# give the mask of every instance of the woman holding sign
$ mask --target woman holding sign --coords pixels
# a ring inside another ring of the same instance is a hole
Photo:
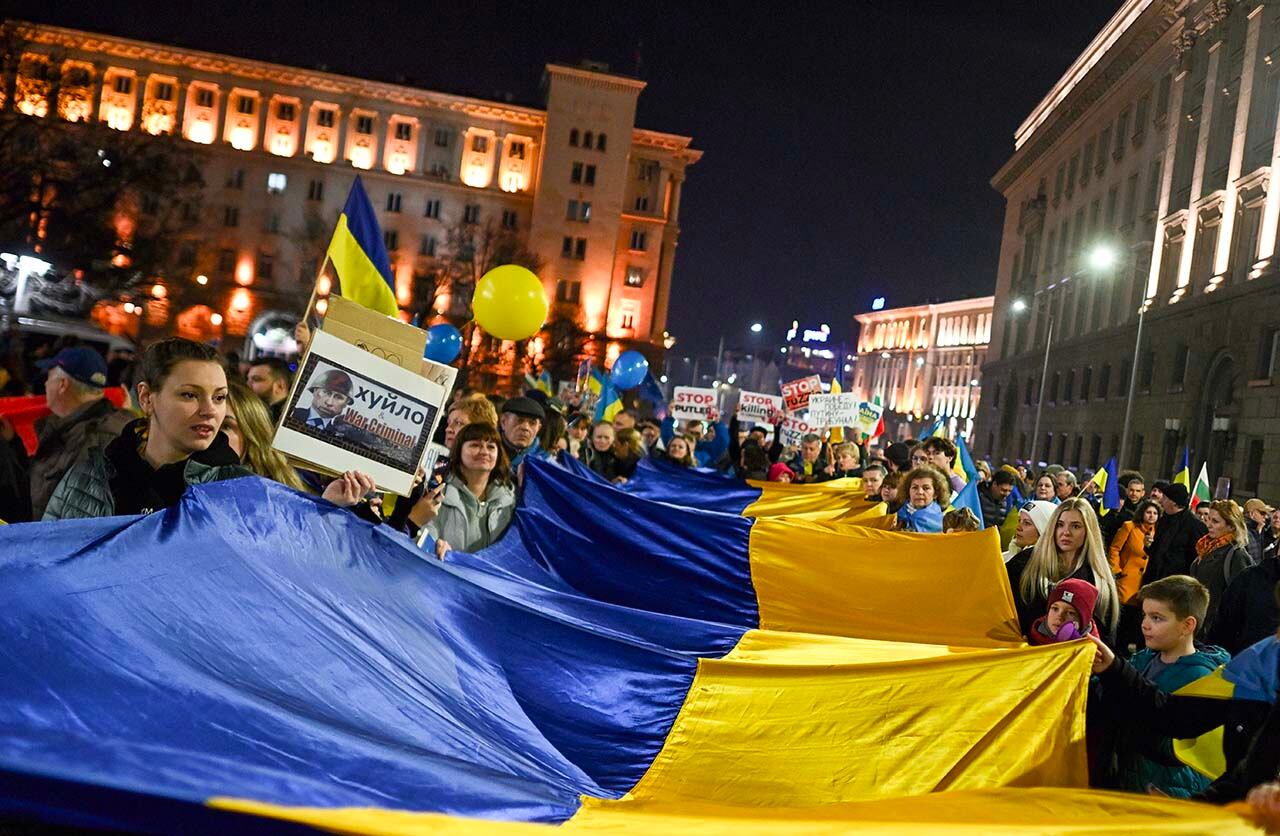
[[[449,550],[472,552],[494,543],[505,530],[513,517],[516,499],[508,459],[498,431],[491,423],[466,424],[458,433],[450,453],[447,475],[443,483],[427,491],[409,512],[409,521],[435,538],[435,554],[442,559]]]
[[[939,469],[927,465],[910,470],[902,480],[899,490],[899,497],[905,496],[906,500],[899,509],[895,526],[898,530],[927,533],[941,533],[943,529],[943,507],[949,504],[951,493],[949,482]]]

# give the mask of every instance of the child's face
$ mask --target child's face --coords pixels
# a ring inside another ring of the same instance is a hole
[[[1143,612],[1142,630],[1146,647],[1154,651],[1167,651],[1176,648],[1188,634],[1194,631],[1194,619],[1179,620],[1169,605],[1159,600],[1147,599],[1142,602]]]
[[[1077,629],[1082,632],[1082,620],[1077,610],[1069,604],[1060,600],[1050,605],[1046,619],[1046,626],[1051,634],[1056,634],[1068,622],[1074,623]]]

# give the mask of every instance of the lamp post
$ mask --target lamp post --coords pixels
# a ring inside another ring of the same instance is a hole
[[[1144,324],[1145,312],[1149,304],[1145,299],[1138,311],[1138,319],[1131,367],[1129,376],[1127,397],[1118,459],[1119,467],[1123,468],[1127,459],[1129,436],[1140,352],[1140,347]]]

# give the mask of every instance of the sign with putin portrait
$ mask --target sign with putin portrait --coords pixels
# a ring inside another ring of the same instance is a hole
[[[446,392],[443,386],[322,331],[316,333],[300,366],[273,446],[301,465],[328,474],[357,469],[372,476],[380,489],[403,495],[410,493],[416,471],[423,462]]]

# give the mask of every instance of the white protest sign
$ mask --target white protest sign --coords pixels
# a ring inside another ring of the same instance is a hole
[[[799,417],[787,414],[780,428],[781,440],[784,445],[792,447],[799,446],[804,435],[812,433],[819,433],[819,428]]]
[[[809,405],[809,419],[811,423],[823,427],[837,427],[852,426],[858,419],[860,402],[853,393],[840,393],[823,395],[815,394],[810,396]]]
[[[862,402],[859,406],[857,419],[853,425],[860,434],[871,436],[879,422],[883,412],[884,406],[868,402]]]
[[[778,396],[746,391],[741,391],[738,402],[737,415],[740,420],[767,423],[772,421],[774,415],[782,411],[782,398]]]
[[[674,389],[674,396],[670,404],[672,417],[677,420],[706,420],[710,411],[716,408],[717,400],[716,389],[699,387],[679,386]]]

